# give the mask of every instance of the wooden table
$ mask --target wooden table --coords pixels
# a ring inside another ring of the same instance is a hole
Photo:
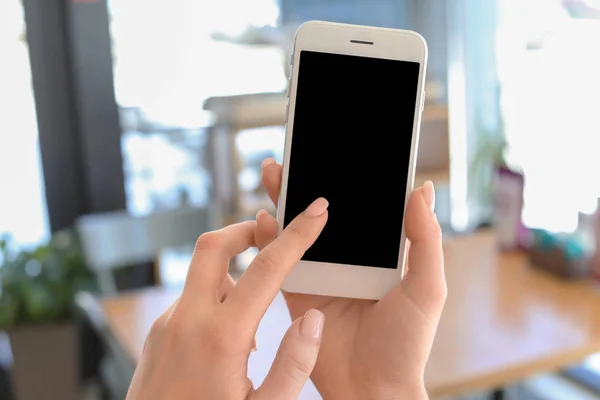
[[[589,283],[569,283],[530,268],[524,256],[517,254],[498,254],[492,233],[482,233],[474,235],[449,239],[445,243],[447,277],[449,288],[449,296],[426,372],[426,383],[429,393],[433,396],[457,395],[479,390],[492,390],[542,372],[552,371],[578,362],[590,354],[600,351],[600,293]],[[153,321],[178,295],[178,291],[153,289],[101,301],[101,306],[110,329],[134,364],[139,358],[145,337]],[[258,353],[253,355],[249,365],[250,376],[258,384],[265,375],[289,321],[283,300],[280,295],[265,317],[258,333]],[[319,397],[312,385],[308,385],[301,399],[315,399]]]

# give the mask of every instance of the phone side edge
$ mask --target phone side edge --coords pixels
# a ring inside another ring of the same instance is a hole
[[[419,74],[417,88],[417,94],[415,104],[414,120],[411,144],[411,152],[409,158],[409,168],[407,176],[406,188],[402,224],[401,243],[398,260],[398,268],[401,273],[403,279],[407,271],[408,251],[407,245],[408,241],[405,228],[406,212],[409,199],[414,190],[414,186],[420,140],[420,135],[422,120],[422,110],[421,106],[424,102],[426,75],[427,75],[428,49],[427,43],[424,37],[416,32],[410,30],[410,34],[417,39],[422,49],[422,56],[420,62]]]

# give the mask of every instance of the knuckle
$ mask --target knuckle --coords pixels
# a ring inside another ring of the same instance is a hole
[[[196,242],[195,248],[195,252],[199,252],[203,250],[210,250],[218,248],[221,244],[221,239],[219,233],[215,231],[210,231],[212,232],[207,232],[200,235]]]
[[[439,288],[435,293],[435,294],[430,297],[429,302],[429,308],[430,312],[434,315],[438,315],[442,312],[447,299],[448,291],[445,285]]]
[[[167,332],[176,336],[187,336],[188,332],[192,330],[194,325],[192,321],[182,316],[177,313],[173,313],[175,314],[171,315],[167,322],[166,331]]]
[[[164,312],[154,323],[151,328],[149,336],[156,337],[163,339],[169,339],[174,338],[178,340],[188,337],[195,331],[195,320],[178,311],[178,299],[175,304]]]
[[[166,329],[166,318],[162,315],[156,319],[152,325],[149,332],[148,337],[149,342],[150,340],[154,341],[160,339],[163,335]]]
[[[302,385],[310,375],[312,371],[313,367],[313,363],[306,359],[302,359],[297,357],[292,356],[288,356],[286,361],[283,366],[283,372],[286,376],[297,384]]]
[[[297,224],[292,223],[291,222],[286,229],[294,241],[300,241],[302,240],[304,236],[299,228]]]
[[[444,305],[447,299],[448,295],[448,288],[446,284],[444,284],[441,289],[440,292],[439,297],[439,301],[442,306]]]
[[[255,258],[253,262],[255,270],[265,275],[271,275],[279,269],[283,259],[277,251],[272,248],[267,247],[260,252]]]

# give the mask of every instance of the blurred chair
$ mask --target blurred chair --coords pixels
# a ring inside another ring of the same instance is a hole
[[[212,221],[213,213],[210,208],[183,208],[166,212],[160,212],[141,217],[133,216],[124,211],[101,213],[84,216],[77,220],[76,228],[80,238],[85,258],[90,268],[96,273],[102,295],[107,296],[116,295],[119,291],[160,284],[166,272],[161,270],[157,261],[164,250],[189,249],[190,254],[199,235],[214,228]],[[111,334],[103,315],[91,293],[82,292],[77,295],[76,302],[79,309],[85,311],[80,319],[82,347],[86,349],[82,356],[82,366],[89,371],[87,375],[99,376],[105,399],[120,399],[124,398],[133,373],[131,362]],[[89,325],[94,329],[89,333]],[[173,265],[164,265],[168,268]]]
[[[160,283],[161,274],[155,262],[162,250],[192,247],[200,234],[214,228],[211,219],[212,214],[208,208],[184,208],[171,211],[155,213],[142,217],[133,216],[124,211],[93,214],[81,217],[76,223],[86,261],[91,269],[96,273],[101,291],[106,295],[112,295],[123,289],[128,289]],[[128,274],[122,272],[129,268],[146,265],[150,267]],[[120,274],[121,281],[115,277]]]
[[[204,109],[215,114],[216,123],[208,129],[207,159],[213,178],[213,201],[223,206],[223,213],[221,217],[225,224],[238,221],[253,215],[261,208],[268,208],[270,203],[266,201],[257,201],[243,197],[238,184],[238,177],[242,163],[236,153],[235,143],[237,134],[242,130],[273,126],[284,126],[286,122],[286,110],[287,98],[286,93],[260,93],[247,95],[216,97],[205,100]],[[449,132],[448,127],[448,107],[444,104],[427,103],[422,115],[419,149],[415,180],[415,187],[421,185],[427,180],[432,180],[436,188],[436,211],[440,223],[445,230],[450,228],[450,198],[449,194],[450,170]]]
[[[215,117],[215,124],[208,128],[206,154],[210,171],[213,177],[212,197],[213,203],[221,205],[220,225],[226,225],[255,215],[258,210],[269,206],[268,198],[264,201],[251,201],[252,205],[247,208],[247,199],[242,199],[238,183],[238,177],[243,163],[236,151],[236,137],[241,130],[274,126],[284,126],[286,117],[285,113],[287,100],[285,93],[258,93],[244,95],[207,98],[204,104],[204,109],[213,113]]]
[[[76,315],[76,320],[80,331],[79,346],[83,351],[81,351],[81,363],[84,386],[90,383],[94,386],[99,385],[100,397],[104,400],[116,400],[125,398],[135,369],[119,342],[114,337],[97,299],[91,292],[78,292],[75,298],[75,303],[79,311]]]

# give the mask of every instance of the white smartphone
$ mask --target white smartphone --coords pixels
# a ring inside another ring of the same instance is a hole
[[[291,64],[282,183],[277,215],[282,230],[315,199],[322,196],[329,201],[329,220],[321,235],[286,279],[282,289],[292,292],[354,298],[379,299],[402,280],[406,255],[406,240],[404,232],[404,214],[407,201],[413,187],[421,114],[424,102],[424,86],[428,47],[422,36],[410,31],[312,21],[302,25],[296,33]]]

